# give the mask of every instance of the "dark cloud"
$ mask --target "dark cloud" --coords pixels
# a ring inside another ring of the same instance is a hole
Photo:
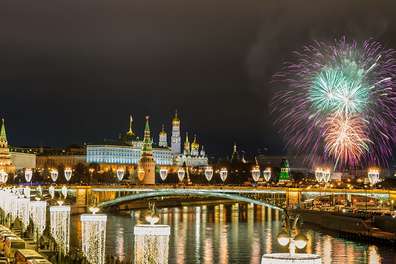
[[[11,143],[16,145],[31,144],[60,145],[75,142],[92,141],[107,137],[114,137],[126,127],[129,113],[134,114],[137,130],[142,130],[143,116],[150,113],[156,133],[164,121],[168,126],[174,109],[178,108],[182,118],[183,129],[198,134],[210,152],[225,153],[235,140],[251,153],[268,145],[273,152],[281,151],[282,143],[272,124],[267,106],[271,96],[270,77],[290,55],[292,51],[313,39],[332,39],[345,35],[355,38],[375,37],[390,47],[396,47],[394,10],[396,5],[391,1],[320,1],[202,0],[198,1],[168,0],[98,0],[94,1],[60,0],[5,0],[0,3],[0,83],[2,94],[1,112],[7,119]]]

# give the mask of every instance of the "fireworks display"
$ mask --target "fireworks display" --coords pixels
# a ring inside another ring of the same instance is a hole
[[[283,85],[276,94],[273,101],[273,108],[276,115],[276,124],[280,126],[288,147],[296,150],[300,154],[311,154],[310,162],[317,162],[313,157],[320,157],[321,161],[332,161],[336,167],[341,167],[361,165],[368,163],[382,164],[387,162],[392,153],[392,145],[395,139],[396,127],[396,64],[394,50],[384,49],[380,43],[370,40],[360,43],[354,41],[348,42],[345,38],[330,44],[319,42],[304,47],[302,51],[296,53],[296,61],[285,66],[284,70],[274,76],[274,80]]]

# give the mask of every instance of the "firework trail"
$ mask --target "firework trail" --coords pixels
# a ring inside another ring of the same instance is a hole
[[[361,165],[369,163],[380,164],[386,163],[392,153],[392,145],[395,141],[396,125],[396,68],[395,51],[383,48],[379,42],[369,40],[359,44],[355,41],[349,42],[344,38],[331,44],[319,42],[306,46],[300,51],[295,53],[296,61],[285,65],[284,70],[274,76],[274,80],[282,85],[281,89],[276,93],[272,104],[276,118],[275,123],[280,127],[280,131],[284,136],[288,148],[296,150],[298,154],[309,154],[313,157],[321,157],[322,161],[333,161],[336,167],[343,167]],[[309,162],[317,162],[312,157]]]

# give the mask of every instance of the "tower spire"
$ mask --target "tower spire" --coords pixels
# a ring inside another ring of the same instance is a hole
[[[2,118],[2,122],[0,134],[0,141],[7,142],[6,130],[5,126],[5,122],[4,118]]]
[[[132,115],[130,115],[129,118],[129,129],[127,133],[129,135],[133,135],[131,136],[135,135],[132,129],[132,125],[133,121]]]
[[[152,149],[152,142],[149,124],[149,116],[146,116],[146,122],[144,132],[143,146],[142,148],[143,154],[151,153]]]
[[[239,155],[237,150],[237,146],[236,143],[234,143],[232,156],[231,157],[231,161],[235,161],[239,160]]]

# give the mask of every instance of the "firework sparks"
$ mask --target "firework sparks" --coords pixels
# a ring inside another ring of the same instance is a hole
[[[395,137],[396,127],[396,63],[393,50],[384,49],[378,42],[366,41],[360,44],[343,39],[330,44],[319,42],[306,47],[300,52],[296,52],[297,58],[295,63],[287,65],[283,71],[274,76],[276,81],[284,84],[283,88],[275,95],[273,102],[273,108],[277,116],[275,123],[279,125],[289,147],[296,149],[298,153],[309,154],[332,160],[341,166],[356,165],[363,162],[385,163],[390,156]]]
[[[351,117],[337,114],[328,118],[327,119],[324,125],[324,133],[325,151],[331,156],[335,158],[335,163],[342,162],[349,164],[353,164],[361,159],[362,156],[369,150],[369,146],[371,142],[365,129],[367,126],[364,120],[357,116],[353,116]]]

